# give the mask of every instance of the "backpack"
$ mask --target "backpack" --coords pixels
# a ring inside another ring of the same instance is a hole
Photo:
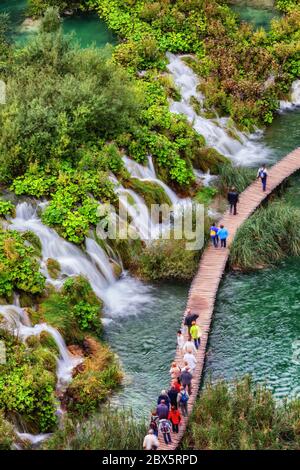
[[[216,236],[216,231],[211,229],[210,232],[210,236],[212,237]]]
[[[261,170],[259,174],[260,178],[262,179],[266,177],[266,173],[265,170]]]
[[[185,391],[181,393],[180,403],[188,403],[186,402],[190,399],[189,398],[186,392]]]
[[[157,418],[155,417],[151,417],[150,428],[154,430],[152,431],[157,431],[158,428],[157,423]]]
[[[169,433],[170,431],[170,425],[168,421],[164,421],[161,426],[161,432],[164,433]]]

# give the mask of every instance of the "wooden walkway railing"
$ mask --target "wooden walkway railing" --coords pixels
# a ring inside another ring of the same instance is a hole
[[[208,247],[204,252],[201,258],[199,268],[191,286],[188,297],[187,307],[191,308],[192,313],[196,313],[200,316],[197,321],[202,330],[201,345],[196,355],[197,361],[197,366],[194,373],[192,384],[192,394],[188,403],[188,410],[189,416],[192,411],[197,395],[202,376],[210,327],[213,314],[215,301],[220,282],[224,272],[228,258],[230,246],[239,228],[256,209],[268,195],[274,191],[284,180],[300,169],[300,147],[289,154],[271,168],[268,172],[269,173],[266,192],[262,192],[261,181],[254,181],[240,196],[240,200],[238,206],[238,214],[235,216],[226,214],[219,223],[224,225],[229,231],[228,245],[227,249],[221,248]],[[180,442],[186,429],[188,418],[183,418],[178,434],[172,434],[172,444],[165,445],[161,433],[159,437],[159,450],[175,450]],[[177,349],[174,361],[182,367],[183,365],[183,353]]]

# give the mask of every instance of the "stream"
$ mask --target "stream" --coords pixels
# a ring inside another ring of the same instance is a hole
[[[169,385],[168,371],[176,348],[176,331],[180,325],[189,286],[172,284],[146,285],[123,273],[121,279],[115,279],[111,262],[118,262],[117,257],[113,259],[90,238],[86,240],[85,252],[60,238],[57,233],[41,223],[36,208],[28,203],[22,203],[18,206],[17,217],[9,222],[13,228],[19,230],[33,230],[41,239],[43,250],[42,272],[49,278],[46,268],[46,260],[50,257],[57,259],[63,268],[61,278],[55,281],[58,288],[67,276],[82,273],[86,275],[96,293],[103,299],[105,307],[105,337],[119,356],[126,375],[123,390],[112,398],[112,403],[131,408],[138,417],[147,416],[161,389]],[[300,275],[300,259],[287,260],[276,268],[250,274],[227,274],[220,288],[209,342],[208,355],[205,372],[205,380],[221,378],[232,379],[250,372],[256,381],[267,383],[278,398],[296,396],[300,390],[300,367],[294,359],[294,352],[300,337],[300,293],[297,281]],[[293,105],[285,106],[266,131],[247,136],[236,130],[239,140],[229,136],[226,131],[227,119],[223,118],[208,119],[196,114],[189,101],[193,95],[201,102],[204,98],[196,92],[197,78],[182,59],[169,54],[169,70],[181,92],[182,101],[171,104],[171,110],[176,113],[184,113],[197,131],[205,136],[209,144],[232,159],[234,163],[246,166],[256,166],[264,161],[271,163],[300,145],[300,110],[298,106],[300,83],[295,85]],[[99,47],[115,39],[99,19],[70,17],[64,20],[64,29],[74,29],[84,47],[94,40]],[[7,1],[0,1],[0,12],[9,8],[17,36],[24,34],[18,29],[24,18],[25,1]],[[124,157],[125,165],[132,175],[142,180],[157,180],[150,159],[147,168],[142,168]],[[136,219],[137,229],[143,232],[148,215],[144,204],[135,196],[141,207]],[[165,189],[170,199],[177,196],[169,189]],[[18,314],[22,316],[17,306],[13,306]]]

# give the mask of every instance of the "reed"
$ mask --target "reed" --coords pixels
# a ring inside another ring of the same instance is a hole
[[[283,204],[279,201],[275,201],[255,212],[243,225],[238,231],[231,249],[230,258],[229,262],[231,267],[243,270],[249,270],[266,267],[272,265],[289,256],[300,256],[300,210],[288,204]]]
[[[299,449],[300,443],[299,427],[300,417],[300,400],[298,399],[278,405],[271,393],[265,386],[254,385],[249,376],[233,384],[228,384],[222,381],[215,384],[207,384],[195,405],[186,433],[182,442],[182,449],[223,450],[236,450]]]

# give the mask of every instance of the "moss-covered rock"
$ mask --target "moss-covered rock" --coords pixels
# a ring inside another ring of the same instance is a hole
[[[61,268],[59,263],[57,260],[50,258],[48,258],[46,263],[48,272],[51,278],[55,280],[56,279],[59,277],[61,270]]]
[[[0,409],[0,450],[10,450],[14,441],[15,436],[12,424],[8,422],[5,418],[4,414]]]
[[[27,231],[22,234],[23,239],[29,242],[30,244],[34,249],[34,254],[38,257],[40,258],[42,255],[42,246],[41,242],[39,238],[34,232],[30,231]]]
[[[98,342],[94,339],[89,337],[85,339],[86,349],[90,355],[85,360],[83,366],[83,371],[77,375],[69,386],[66,393],[66,404],[69,411],[85,415],[95,411],[101,403],[105,401],[110,395],[112,390],[120,385],[123,376],[121,371],[115,354],[109,348],[109,347]]]
[[[222,155],[216,150],[208,147],[199,148],[195,154],[193,158],[194,167],[202,171],[207,172],[209,169],[212,174],[218,174],[221,166],[230,162],[227,158]]]
[[[154,182],[148,181],[142,181],[136,178],[132,178],[124,182],[125,187],[133,190],[142,196],[148,208],[150,208],[152,204],[170,204],[170,200],[163,188]]]

